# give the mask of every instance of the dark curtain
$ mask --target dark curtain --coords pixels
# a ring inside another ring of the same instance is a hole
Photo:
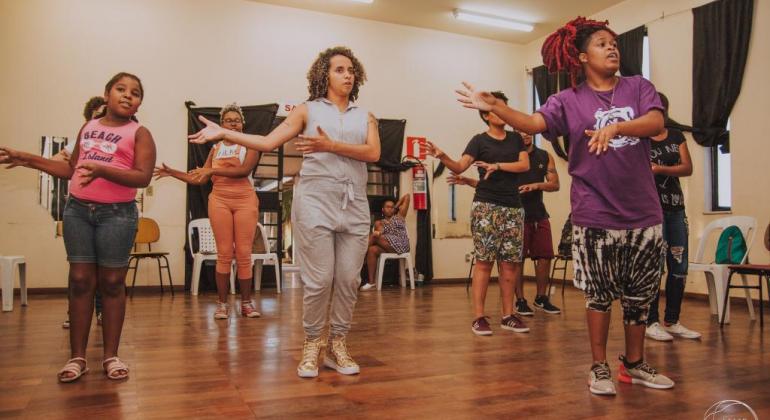
[[[381,154],[380,159],[376,164],[385,171],[399,171],[404,170],[400,166],[403,149],[406,120],[402,119],[378,119],[380,140],[381,144]]]
[[[726,128],[729,116],[740,93],[744,71],[748,53],[752,25],[754,0],[719,0],[693,9],[694,22],[693,29],[693,114],[694,138],[701,146],[710,147],[718,145],[727,145],[729,141],[729,133]]]
[[[278,104],[266,104],[268,105],[247,106],[241,107],[245,118],[244,133],[265,135],[270,131],[278,108]],[[199,186],[187,185],[186,227],[190,220],[208,217],[207,207],[208,197],[211,191],[211,183]],[[212,121],[219,123],[219,107],[196,107],[193,102],[189,101],[184,104],[188,110],[188,134],[194,134],[205,126],[197,117],[202,116]],[[188,143],[188,149],[187,170],[195,169],[204,165],[214,143],[208,143],[203,145]],[[213,270],[202,270],[200,284],[200,290],[214,290]],[[192,270],[192,259],[188,250],[189,244],[185,243],[185,290],[189,290]]]
[[[430,182],[426,182],[427,206],[427,210],[417,210],[416,220],[417,218],[415,261],[415,270],[424,276],[424,281],[429,283],[433,278],[432,250],[433,228],[431,220],[431,205]]]
[[[617,36],[616,40],[620,54],[621,59],[620,72],[622,76],[627,76],[642,75],[643,51],[643,46],[644,38],[647,34],[647,30],[646,26],[641,26],[621,34]]]
[[[552,95],[571,86],[569,78],[566,72],[561,72],[549,74],[545,66],[539,66],[532,69],[533,82],[540,104],[544,105],[548,98]],[[563,146],[559,139],[551,142],[555,153],[564,160],[568,160],[569,140],[567,137],[562,137]]]

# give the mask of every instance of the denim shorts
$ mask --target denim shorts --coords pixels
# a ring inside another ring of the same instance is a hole
[[[138,212],[135,202],[102,204],[82,201],[70,195],[63,213],[63,235],[68,261],[72,263],[94,263],[100,266],[110,268],[120,268],[127,267],[130,253],[136,236],[138,219]]]

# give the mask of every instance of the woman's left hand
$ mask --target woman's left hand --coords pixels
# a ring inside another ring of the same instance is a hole
[[[485,171],[484,180],[487,180],[493,172],[497,171],[499,168],[499,164],[497,163],[491,164],[493,163],[487,163],[482,161],[478,161],[474,163],[475,166],[484,170]]]
[[[92,162],[84,162],[79,164],[76,169],[81,171],[81,179],[80,186],[84,187],[90,184],[95,179],[101,176],[101,174],[103,167],[102,165]]]
[[[610,140],[618,136],[619,132],[618,124],[616,123],[604,127],[598,130],[585,130],[586,135],[591,136],[591,137],[588,143],[589,153],[595,153],[598,155],[608,150]]]
[[[213,174],[213,168],[206,167],[198,168],[192,170],[187,173],[191,175],[192,179],[197,182],[207,181]]]
[[[651,165],[651,169],[653,174],[659,174],[661,166],[655,163],[652,163]]]
[[[319,135],[315,136],[299,135],[296,144],[297,151],[304,153],[331,152],[333,153],[334,149],[334,143],[319,125],[317,129]]]

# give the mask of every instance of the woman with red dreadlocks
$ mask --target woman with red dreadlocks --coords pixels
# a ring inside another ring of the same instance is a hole
[[[563,135],[570,139],[569,172],[572,177],[571,195],[575,284],[585,292],[589,335],[593,359],[588,384],[593,394],[612,395],[616,393],[606,356],[606,347],[612,302],[619,297],[623,310],[626,354],[621,356],[619,381],[660,389],[672,388],[675,383],[648,365],[644,359],[645,325],[651,303],[658,292],[664,246],[662,231],[662,212],[649,162],[650,146],[649,138],[663,131],[663,108],[654,86],[641,76],[616,77],[620,62],[615,33],[603,22],[577,17],[549,36],[542,47],[543,62],[551,72],[566,70],[571,77],[573,87],[551,96],[535,114],[528,115],[512,109],[487,92],[474,91],[472,86],[465,84],[466,90],[458,90],[459,100],[465,107],[493,112],[514,128],[531,134],[540,133],[552,141]],[[585,82],[575,85],[578,73],[585,77]]]

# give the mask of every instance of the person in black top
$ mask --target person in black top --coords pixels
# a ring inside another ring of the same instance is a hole
[[[523,258],[531,258],[535,263],[535,268],[537,287],[537,292],[534,305],[547,313],[558,314],[561,310],[550,302],[546,290],[548,281],[551,261],[554,255],[549,217],[543,201],[543,191],[558,191],[560,186],[553,157],[546,151],[537,147],[533,142],[532,136],[523,132],[519,132],[529,156],[530,169],[523,173],[519,174],[517,182],[507,187],[518,191],[525,214],[523,242]],[[533,311],[528,305],[523,293],[523,280],[520,274],[514,287],[516,298],[516,312],[521,315],[533,315]],[[453,175],[448,178],[448,182],[460,185],[477,186],[478,180],[458,175]]]
[[[679,178],[690,176],[692,172],[692,163],[684,135],[680,130],[669,128],[651,139],[651,165],[663,213],[663,235],[666,242],[666,305],[663,325],[659,321],[658,300],[659,293],[651,304],[645,333],[647,337],[660,341],[671,341],[675,335],[684,338],[697,339],[702,335],[685,327],[679,322],[680,313],[688,268],[688,226],[684,203],[684,199]],[[665,112],[666,120],[668,120],[668,100],[663,94],[659,93]]]
[[[517,175],[529,169],[529,158],[519,134],[505,131],[505,123],[494,113],[483,111],[479,114],[489,129],[472,137],[458,162],[452,159],[431,142],[427,142],[427,153],[439,159],[452,173],[461,174],[473,164],[478,168],[479,180],[472,206],[471,225],[476,263],[472,278],[474,318],[471,330],[477,335],[491,335],[492,331],[484,313],[484,304],[490,275],[494,262],[498,262],[503,311],[501,328],[517,332],[530,331],[521,319],[513,313],[513,287],[520,272],[522,257],[523,227],[524,214],[517,189],[510,187],[517,184]],[[507,103],[507,97],[501,92],[492,92],[495,97]]]

